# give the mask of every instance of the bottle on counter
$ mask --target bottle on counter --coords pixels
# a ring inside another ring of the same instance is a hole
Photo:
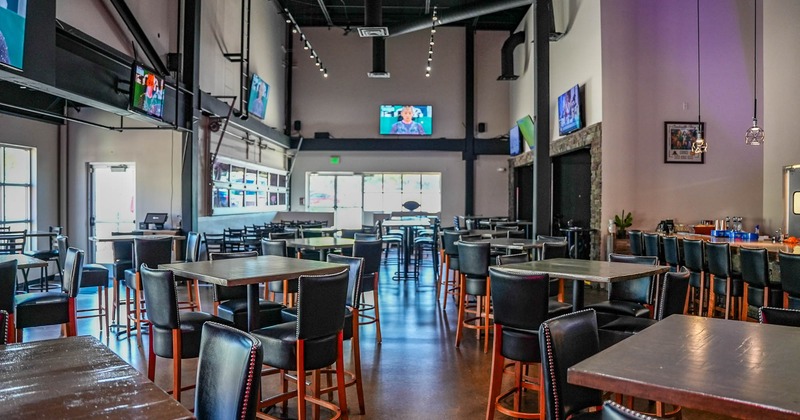
[[[754,233],[757,235],[759,235],[759,230],[760,226],[758,225],[756,225],[754,229]]]

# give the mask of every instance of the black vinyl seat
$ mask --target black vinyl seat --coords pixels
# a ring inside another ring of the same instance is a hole
[[[729,243],[711,243],[709,242],[705,244],[707,252],[709,272],[712,276],[711,295],[710,293],[708,308],[708,316],[712,317],[715,310],[720,309],[724,310],[724,318],[728,319],[732,314],[735,318],[739,318],[744,292],[744,286],[741,272],[732,270],[732,263],[730,247]]]
[[[573,305],[553,298],[558,298],[559,294],[563,294],[561,291],[561,283],[560,279],[555,279],[551,278],[550,280],[548,306],[548,318],[559,316],[573,311]],[[496,256],[497,264],[499,266],[510,264],[529,262],[529,254],[522,252],[524,253],[502,255]]]
[[[657,420],[659,417],[653,417],[637,411],[633,410],[611,401],[606,401],[603,406],[601,413],[601,420]]]
[[[297,320],[255,330],[251,333],[261,341],[264,351],[264,364],[281,370],[282,389],[286,390],[286,371],[297,371],[296,390],[283,392],[260,402],[259,408],[269,407],[280,402],[286,408],[285,402],[294,397],[298,398],[298,418],[306,419],[306,401],[333,411],[337,416],[347,412],[344,379],[342,340],[349,278],[348,268],[340,272],[328,275],[300,276],[298,293]],[[306,389],[306,372],[325,368],[336,362],[338,406],[307,394]]]
[[[29,251],[25,251],[24,254],[31,257],[45,261],[51,261],[55,262],[58,276],[62,276],[63,259],[59,257],[60,249],[56,246],[52,246],[57,244],[53,237],[48,237],[49,245],[47,249],[33,249]],[[57,237],[62,234],[62,227],[54,226],[49,226],[49,233]],[[49,291],[49,284],[46,282],[44,286],[40,285],[45,291]],[[47,276],[42,281],[47,282]]]
[[[760,323],[765,324],[772,324],[796,327],[800,327],[800,310],[796,309],[788,309],[776,307],[768,307],[764,306],[759,308],[759,313],[758,318]]]
[[[209,321],[202,326],[194,405],[194,414],[198,420],[233,419],[251,420],[256,418],[263,356],[261,342],[251,335],[229,326]]]
[[[628,232],[630,248],[631,254],[635,256],[641,256],[645,255],[644,252],[643,245],[642,232],[639,230],[629,230]]]
[[[791,309],[800,309],[800,254],[795,254],[779,251],[779,259],[781,286],[784,292],[783,303],[783,307]]]
[[[382,246],[381,240],[377,239],[368,240],[356,239],[354,243],[352,255],[355,257],[362,257],[364,260],[362,271],[362,277],[363,281],[360,282],[359,295],[357,299],[358,311],[358,325],[364,325],[375,324],[376,328],[376,343],[382,343],[380,319],[379,290],[379,276],[381,260]],[[365,302],[364,294],[372,291],[372,303],[370,304]]]
[[[651,302],[651,291],[653,284],[653,276],[642,277],[642,278],[614,283],[608,283],[608,300],[586,306],[597,311],[597,322],[601,326],[615,319],[619,316],[630,316],[644,318],[650,318],[650,311],[646,305]],[[609,262],[635,263],[649,265],[657,265],[659,258],[652,256],[637,256],[614,254],[609,254]]]
[[[8,341],[7,338],[8,334],[9,316],[8,312],[4,310],[0,310],[0,345],[6,345]]]
[[[490,249],[490,243],[458,241],[457,245],[459,258],[460,276],[458,307],[458,317],[456,333],[455,346],[459,347],[464,328],[476,329],[480,338],[480,331],[483,330],[485,339],[484,346],[484,353],[488,352],[491,304],[491,292],[489,275]],[[467,309],[467,295],[475,297],[476,302],[474,311]],[[473,316],[466,318],[467,313]]]
[[[742,280],[744,283],[744,292],[742,309],[740,319],[745,321],[749,316],[748,306],[761,307],[782,302],[782,291],[779,283],[773,284],[770,281],[770,269],[767,249],[763,248],[756,249],[750,248],[740,247],[739,251],[741,266]],[[757,313],[751,318],[755,318],[759,315]]]
[[[77,312],[97,312],[94,314],[76,317],[79,319],[97,317],[99,321],[100,330],[105,324],[105,331],[107,335],[109,331],[109,314],[108,296],[106,292],[109,280],[109,271],[104,265],[98,264],[84,264],[82,268],[82,274],[80,288],[97,288],[97,306],[94,308],[78,309]],[[65,256],[69,247],[69,237],[60,235],[56,238],[58,251],[58,258],[62,260],[58,267],[65,266]],[[62,278],[64,273],[61,273]]]
[[[549,292],[549,276],[545,273],[533,273],[497,267],[489,267],[491,295],[494,301],[494,345],[486,419],[493,419],[496,410],[511,417],[536,418],[544,418],[542,404],[544,396],[543,380],[534,386],[523,378],[523,365],[532,364],[541,364],[542,360],[539,344],[540,340],[540,326],[547,318],[547,304]],[[512,393],[516,402],[522,395],[524,389],[537,389],[539,394],[539,413],[521,412],[518,405],[511,409],[500,403]],[[514,387],[501,394],[502,378],[506,358],[513,361],[515,373]],[[543,377],[540,366],[538,378]]]
[[[16,339],[16,334],[14,330],[14,297],[16,294],[16,278],[18,267],[17,259],[8,261],[0,262],[0,311],[5,311],[7,315],[7,325],[10,325],[10,329],[3,330],[4,335],[2,339],[7,343],[13,343]]]
[[[678,239],[676,236],[664,236],[662,239],[662,244],[663,260],[665,264],[670,266],[671,271],[678,271],[684,264],[683,256],[681,254]]]
[[[664,262],[660,235],[656,233],[646,233],[646,232],[642,234],[644,249],[644,256],[649,256],[658,258],[659,262]]]
[[[693,305],[692,312],[698,315],[703,315],[707,299],[710,286],[710,276],[705,258],[704,241],[700,240],[683,239],[683,248],[684,264],[690,273],[689,287],[690,301]]]
[[[199,357],[203,323],[210,321],[232,326],[233,324],[211,314],[200,312],[180,312],[174,276],[171,270],[150,269],[146,264],[141,264],[139,273],[145,297],[149,308],[148,313],[150,333],[148,357],[148,377],[152,382],[155,378],[156,356],[173,359],[173,396],[177,401],[181,401],[181,369],[182,360]]]
[[[275,301],[274,296],[277,292],[282,294],[282,304],[289,307],[294,306],[294,299],[297,293],[298,288],[297,279],[285,279],[279,282],[267,282],[267,291],[273,295],[271,300]],[[288,249],[286,239],[262,239],[261,244],[261,255],[270,255],[288,257]]]
[[[470,231],[460,230],[443,230],[442,240],[444,251],[444,257],[442,260],[442,267],[440,277],[440,287],[437,287],[437,301],[439,298],[441,289],[443,289],[444,298],[442,309],[446,309],[448,296],[452,296],[454,300],[458,298],[460,277],[459,264],[458,247],[456,244],[460,239],[462,235],[468,235]],[[453,273],[453,281],[450,280],[451,270]]]
[[[138,269],[144,264],[150,267],[157,267],[162,264],[167,264],[171,262],[172,250],[172,238],[160,238],[156,239],[141,237],[133,240],[134,264],[132,268],[124,271],[124,279],[122,285],[125,287],[126,293],[127,332],[130,333],[130,322],[134,321],[137,333],[137,338],[141,338],[141,328],[142,324],[147,324],[148,320],[143,317],[144,311],[142,304],[144,297],[142,289],[142,284]],[[133,305],[134,315],[130,314],[130,305]],[[130,296],[132,291],[133,297]]]

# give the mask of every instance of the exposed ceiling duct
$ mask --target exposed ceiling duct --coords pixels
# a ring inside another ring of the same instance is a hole
[[[496,79],[500,81],[506,81],[517,80],[519,76],[514,73],[514,49],[525,41],[526,35],[524,31],[513,33],[504,43],[501,52],[501,75]]]
[[[471,3],[464,6],[445,9],[440,8],[438,14],[438,21],[437,26],[444,25],[485,15],[525,6],[529,6],[533,3],[532,0],[483,0],[485,1]],[[422,17],[390,27],[388,36],[395,36],[430,28],[431,22],[430,16],[422,16]],[[366,0],[367,6],[371,0]]]
[[[369,78],[389,78],[391,74],[386,71],[385,62],[385,39],[383,36],[373,37],[373,67],[372,71],[367,73]],[[365,28],[382,28],[382,0],[365,0]],[[361,27],[358,32],[361,34]]]

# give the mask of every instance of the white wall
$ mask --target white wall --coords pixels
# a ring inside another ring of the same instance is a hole
[[[507,136],[511,125],[507,123],[509,112],[510,100],[509,102],[510,84],[506,81],[500,81],[496,80],[501,73],[501,47],[509,35],[506,31],[480,31],[475,38],[475,123],[487,122],[487,131],[479,134],[475,127],[475,138],[494,138],[500,136]]]

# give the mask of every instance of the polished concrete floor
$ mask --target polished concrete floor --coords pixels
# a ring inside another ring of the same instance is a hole
[[[424,268],[419,282],[396,282],[390,279],[396,267],[388,264],[381,273],[380,296],[382,343],[376,345],[374,325],[360,328],[363,377],[367,412],[363,415],[357,414],[355,387],[348,388],[348,402],[352,419],[476,419],[485,417],[490,370],[491,354],[483,354],[483,339],[478,340],[472,331],[466,333],[459,348],[454,345],[457,308],[450,300],[445,311],[437,300],[431,267]],[[146,372],[147,334],[141,340],[107,337],[99,331],[96,318],[79,320],[78,334],[97,336],[115,352],[142,372]],[[158,358],[156,384],[166,390],[171,388],[171,360]],[[54,338],[59,336],[59,327],[40,327],[25,332],[25,341]],[[185,360],[183,364],[183,384],[195,383],[196,360]],[[721,418],[701,412],[684,410],[683,419]],[[84,308],[96,302],[95,294],[80,294],[78,308]],[[268,378],[263,381],[264,395],[278,391],[276,380]],[[605,295],[604,291],[587,289],[586,302],[601,300]],[[210,308],[210,287],[200,287],[204,308]],[[183,404],[192,407],[193,393],[189,391],[183,393]],[[530,392],[528,404],[535,408],[536,394]],[[291,403],[288,418],[296,417],[296,406]],[[346,363],[349,367],[349,344],[345,343]],[[505,418],[500,413],[495,418]]]

